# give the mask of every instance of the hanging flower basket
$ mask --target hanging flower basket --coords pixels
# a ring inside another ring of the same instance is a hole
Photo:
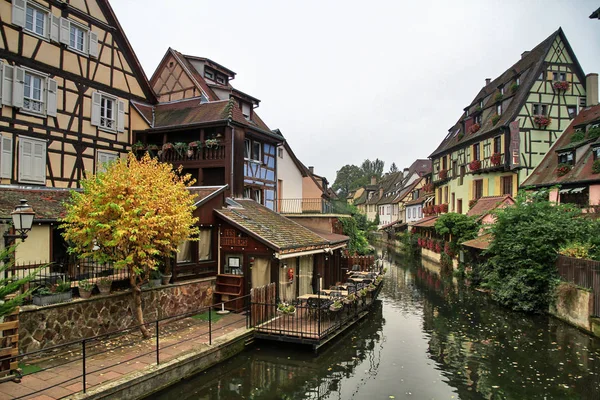
[[[428,183],[424,185],[423,188],[424,193],[428,193],[433,192],[434,188],[433,184],[432,183]]]
[[[472,134],[476,133],[480,129],[480,125],[476,123],[469,128],[469,132]]]
[[[553,84],[553,88],[558,91],[567,91],[570,87],[570,83],[565,81],[555,81]]]
[[[481,164],[480,160],[474,160],[470,163],[469,164],[469,169],[472,171],[477,171],[481,168]]]
[[[440,205],[440,212],[443,213],[447,213],[448,211],[448,204],[446,203]]]
[[[499,153],[495,153],[491,156],[491,160],[490,160],[492,164],[493,165],[497,166],[498,165],[501,163],[501,154]]]
[[[447,177],[448,171],[447,169],[443,169],[439,171],[439,179],[442,180],[446,179]]]
[[[546,127],[550,125],[551,121],[552,121],[550,117],[543,115],[535,115],[534,118],[534,122],[540,127]]]
[[[559,177],[561,177],[565,175],[571,171],[572,167],[571,165],[567,164],[561,164],[557,167],[556,172]]]

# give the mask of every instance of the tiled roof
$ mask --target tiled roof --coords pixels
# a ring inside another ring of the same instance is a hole
[[[488,248],[492,240],[492,235],[490,234],[485,234],[483,235],[478,237],[474,239],[463,242],[462,245],[468,247],[484,250]]]
[[[467,216],[484,216],[488,214],[502,204],[514,204],[514,201],[510,195],[506,195],[502,196],[488,196],[479,198],[474,206],[467,212]]]
[[[215,211],[219,216],[261,241],[265,243],[274,250],[289,253],[297,251],[303,251],[324,248],[329,244],[327,240],[299,224],[259,204],[252,200],[244,199],[234,199],[235,203],[242,207],[233,207],[229,206]]]
[[[134,107],[146,120],[151,127],[153,123],[153,115],[152,117],[153,106],[148,104],[146,104],[132,100],[130,102]]]
[[[20,204],[20,199],[26,199],[28,203],[33,209],[35,213],[35,219],[54,220],[64,216],[65,210],[63,203],[69,199],[72,190],[64,189],[30,189],[22,188],[0,187],[0,219],[7,219],[11,218],[10,214],[16,206]]]
[[[409,168],[407,176],[413,175],[411,174],[416,173],[421,177],[428,174],[432,172],[432,161],[429,159],[417,159]]]
[[[506,126],[515,119],[527,99],[530,89],[535,82],[544,63],[545,57],[556,38],[559,34],[569,49],[570,47],[563,32],[560,28],[539,44],[503,73],[480,90],[469,106],[470,108],[474,108],[480,100],[484,100],[483,109],[483,119],[480,129],[474,134],[466,133],[462,140],[458,140],[457,130],[461,129],[462,123],[466,116],[464,113],[457,122],[450,130],[447,136],[430,156],[431,158],[448,152],[457,147],[463,147],[473,139],[485,136],[489,133],[498,130],[501,126]],[[494,125],[490,119],[495,113],[495,95],[499,93],[498,88],[504,85],[507,89],[502,101],[503,111],[500,120]],[[514,94],[510,92],[510,86],[517,76],[520,76],[520,87]]]
[[[155,107],[155,119],[154,128],[160,128],[183,125],[189,125],[208,122],[224,121],[228,119],[230,108],[230,102],[226,100],[205,103],[201,103],[199,97],[171,103],[161,103]]]
[[[350,241],[350,237],[344,235],[332,233],[308,227],[306,228],[310,230],[319,236],[326,240],[331,244],[338,244]]]
[[[589,141],[584,141],[574,144],[570,143],[575,131],[576,127],[596,122],[600,122],[600,104],[581,110],[564,132],[558,139],[543,159],[526,180],[522,183],[521,187],[534,186],[549,186],[557,184],[574,184],[586,182],[600,181],[600,174],[593,174],[592,167],[594,161],[591,149],[587,149],[582,157],[576,157],[576,163],[569,173],[559,177],[556,171],[558,164],[558,156],[556,150],[561,149],[573,148],[575,146],[586,145],[590,143]],[[600,139],[597,139],[592,145],[600,144]]]
[[[429,228],[434,226],[436,221],[437,221],[437,216],[429,216],[421,219],[413,224],[413,227],[416,227]]]
[[[211,198],[215,196],[224,191],[227,187],[227,184],[222,186],[203,186],[187,187],[188,191],[195,195],[195,204],[196,208]]]

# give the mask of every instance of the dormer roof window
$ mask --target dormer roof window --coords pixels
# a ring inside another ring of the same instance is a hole
[[[569,151],[567,152],[559,153],[558,156],[558,163],[561,164],[574,165],[575,163],[575,152],[573,151]]]
[[[214,80],[214,72],[212,70],[206,69],[205,68],[204,74],[205,78],[212,80]]]
[[[593,158],[595,160],[596,160],[600,159],[600,146],[592,148]]]
[[[226,78],[222,75],[217,75],[217,78],[216,79],[217,83],[222,84],[226,84]]]

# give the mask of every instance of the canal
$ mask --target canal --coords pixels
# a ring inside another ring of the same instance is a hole
[[[440,278],[435,266],[408,259],[405,255],[389,250],[385,254],[388,271],[380,299],[371,315],[344,336],[315,356],[310,349],[259,341],[254,347],[222,364],[153,396],[153,399],[187,400],[196,399],[218,400],[233,399],[538,399],[600,399],[600,341],[568,325],[547,316],[532,316],[508,311],[491,302],[486,295]]]

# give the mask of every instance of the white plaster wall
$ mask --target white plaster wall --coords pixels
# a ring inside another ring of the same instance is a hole
[[[283,158],[277,158],[277,179],[283,182],[282,194],[281,199],[303,199],[303,178],[300,171],[285,148],[282,146],[283,154]],[[286,202],[283,202],[281,212],[286,212],[285,208]]]
[[[414,222],[417,221],[423,217],[418,216],[422,206],[420,205],[411,205],[406,208],[406,221],[410,223],[410,222]],[[409,210],[414,210],[412,209],[416,210],[416,217],[412,217],[412,211],[409,212]]]

